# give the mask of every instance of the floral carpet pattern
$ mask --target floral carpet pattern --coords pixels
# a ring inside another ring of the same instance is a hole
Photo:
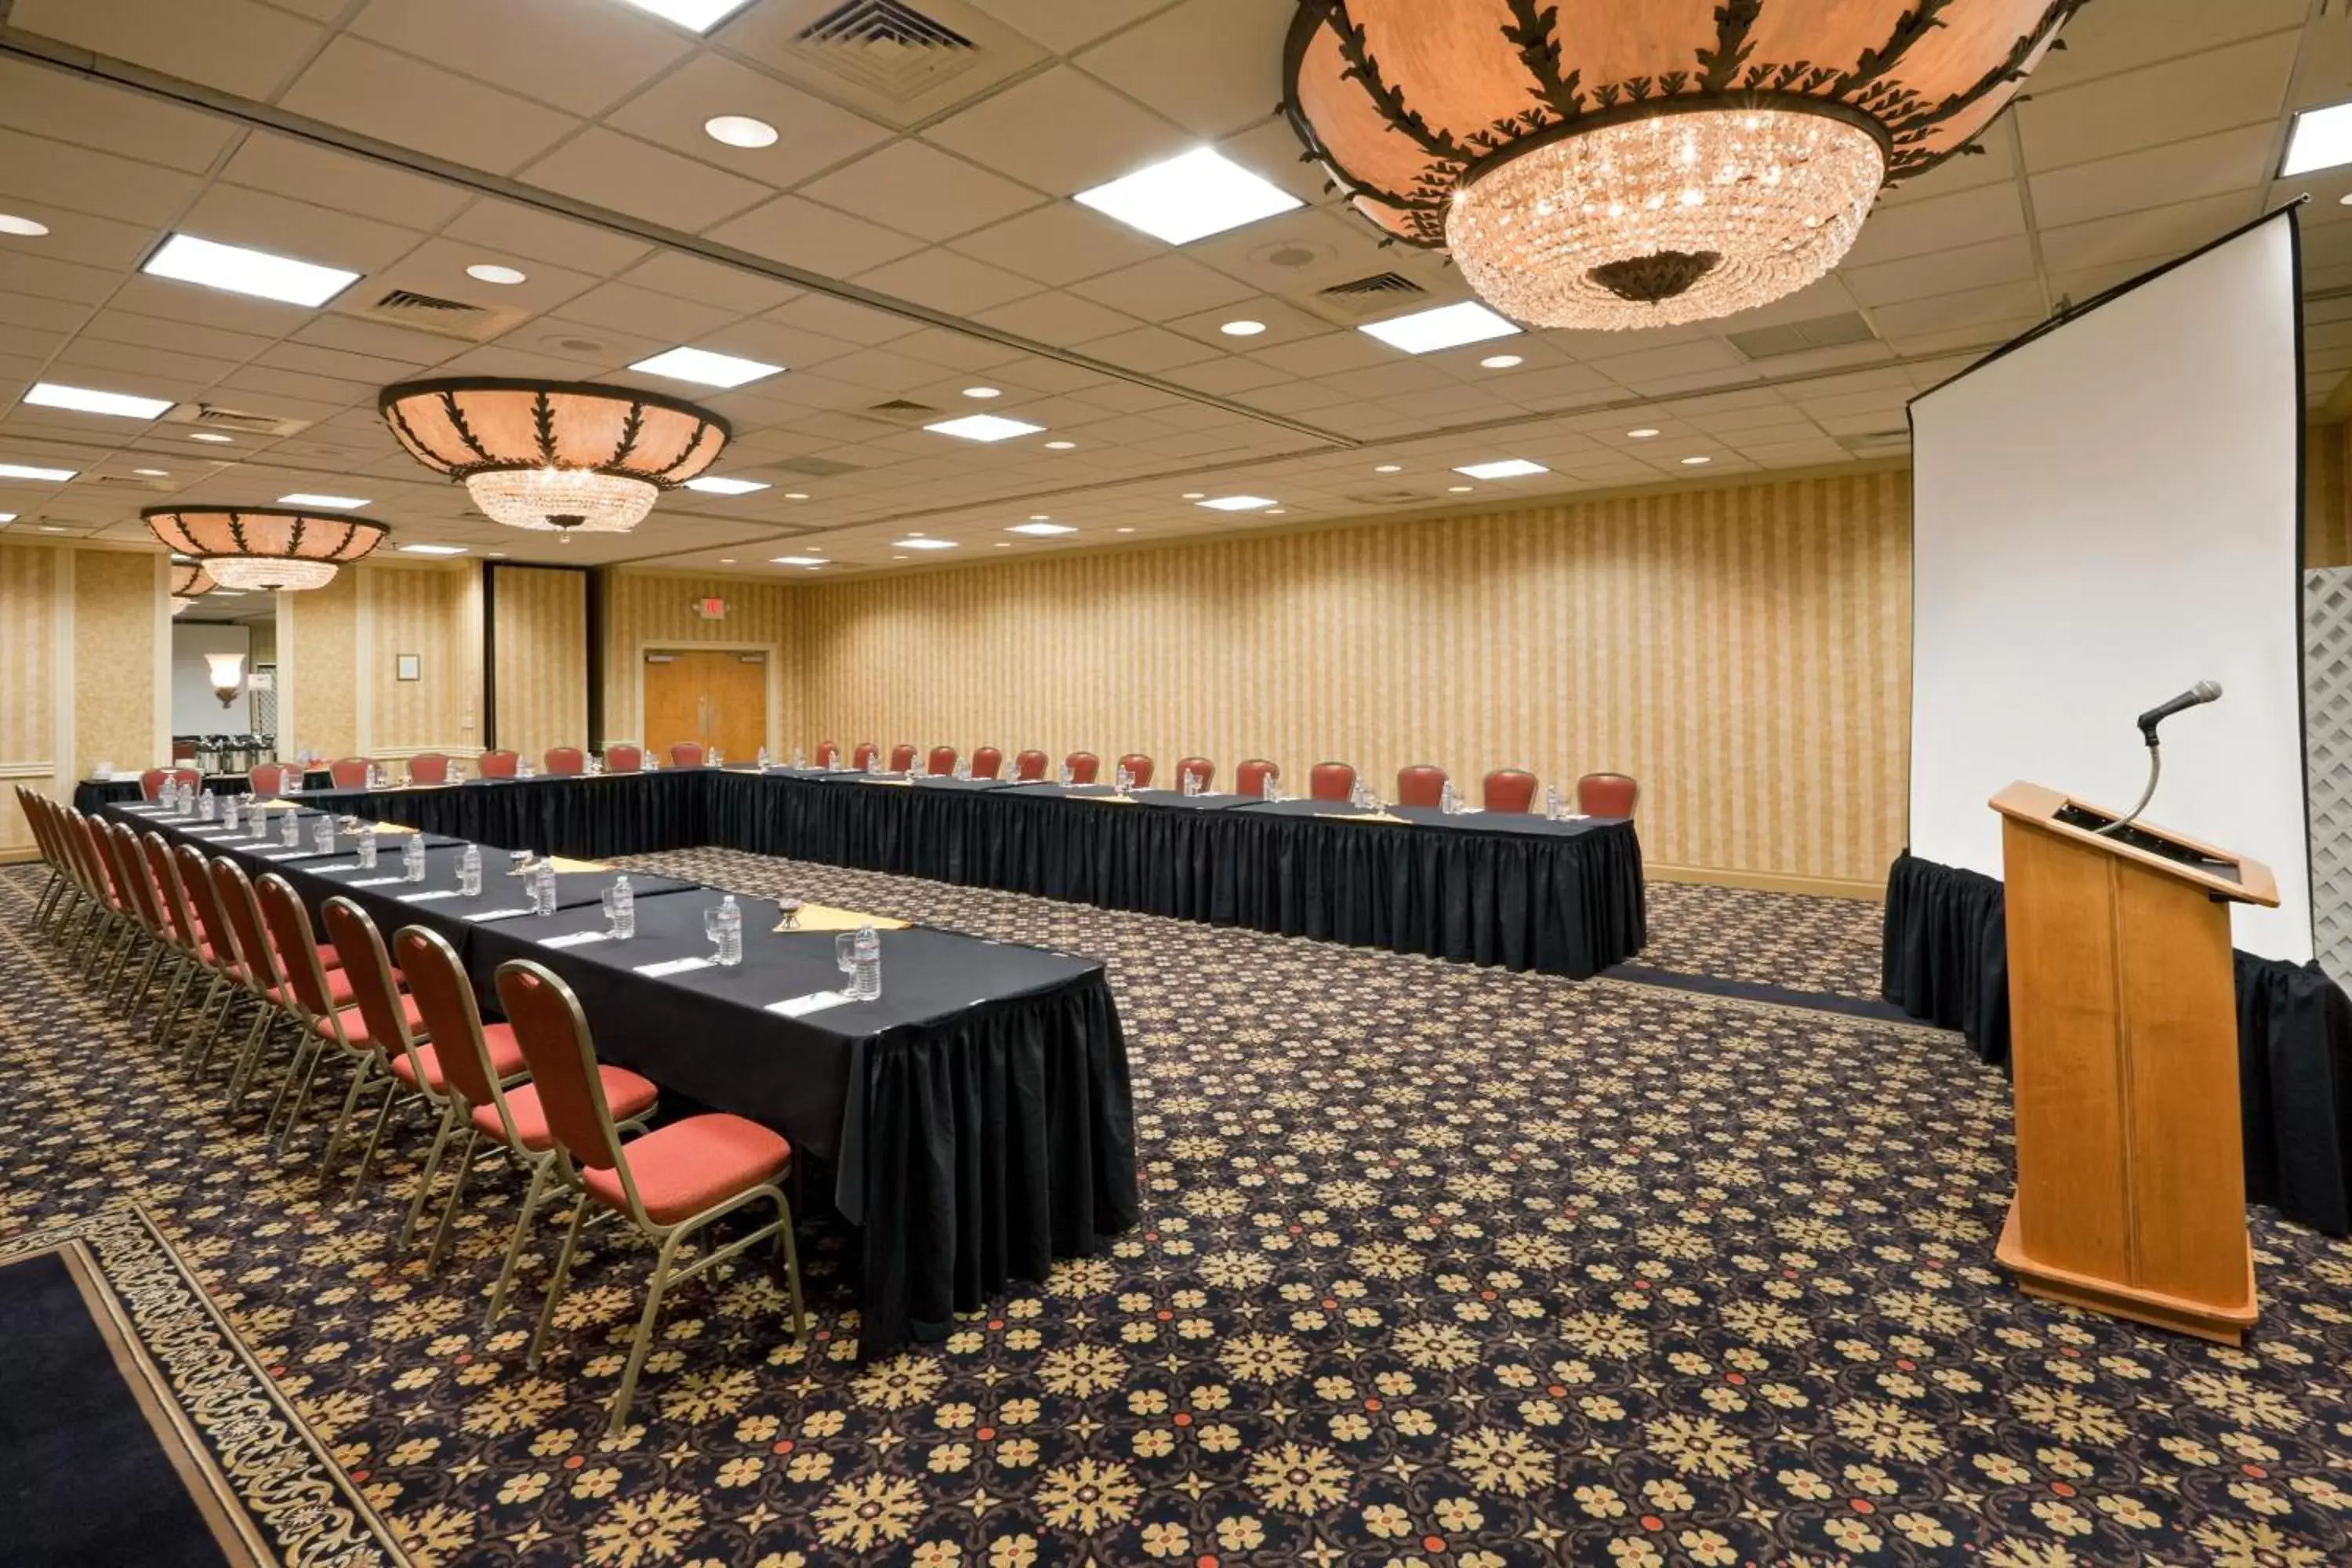
[[[1366,1568],[1969,1562],[2017,1568],[2158,1561],[2265,1567],[2352,1561],[2352,1247],[2255,1213],[2265,1316],[2242,1352],[2031,1303],[1989,1266],[2009,1185],[2008,1088],[1953,1036],[1606,982],[1581,984],[716,851],[646,859],[744,892],[800,897],[1097,955],[1109,965],[1135,1071],[1147,1217],[1102,1257],[1065,1266],[919,1352],[861,1367],[838,1224],[804,1215],[812,1337],[788,1341],[779,1281],[751,1260],[672,1299],[630,1427],[608,1441],[601,1427],[649,1258],[606,1246],[581,1266],[538,1373],[520,1358],[554,1226],[502,1322],[480,1322],[519,1184],[501,1172],[477,1182],[441,1276],[391,1246],[424,1142],[414,1123],[357,1204],[318,1187],[315,1138],[280,1170],[253,1131],[106,1011],[26,927],[35,878],[0,872],[0,1232],[135,1197],[196,1265],[215,1300],[419,1563],[648,1565],[1362,1564]]]
[[[1650,940],[1633,962],[1648,968],[1712,979],[1765,984],[1790,990],[1863,999],[1880,996],[1883,906],[1874,901],[1796,896],[1748,889],[1652,881],[1647,888]]]

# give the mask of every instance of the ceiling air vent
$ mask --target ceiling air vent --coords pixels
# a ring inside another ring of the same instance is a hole
[[[1345,498],[1352,503],[1374,507],[1390,507],[1434,501],[1438,498],[1427,492],[1411,489],[1394,489],[1349,494]]]
[[[195,426],[204,429],[263,437],[280,437],[294,435],[309,427],[310,421],[236,410],[208,403],[197,402],[176,405],[163,416],[165,422]]]
[[[1837,437],[1839,444],[1858,458],[1868,458],[1900,454],[1909,448],[1911,437],[1908,428],[1896,428]]]
[[[1374,299],[1384,302],[1396,297],[1425,294],[1426,290],[1420,285],[1396,272],[1384,272],[1325,288],[1318,291],[1320,296],[1328,299]]]
[[[1726,334],[1727,342],[1750,362],[1811,351],[1873,342],[1874,336],[1867,321],[1858,313],[1850,313]]]
[[[355,308],[352,313],[369,320],[479,343],[502,334],[523,320],[526,313],[519,309],[496,310],[403,289],[393,289],[371,304]]]
[[[779,461],[770,465],[778,469],[814,478],[829,478],[863,471],[860,466],[819,457],[806,456]]]
[[[1359,278],[1315,290],[1312,294],[1294,297],[1325,318],[1345,326],[1392,312],[1401,302],[1427,297],[1428,290],[1409,277],[1391,271]]]
[[[942,409],[915,401],[902,398],[888,400],[870,406],[862,412],[865,416],[900,426],[919,426],[943,418],[946,415]]]
[[[930,92],[978,62],[979,47],[971,37],[899,0],[848,0],[802,29],[795,42],[805,58],[824,63],[834,73],[898,102]]]

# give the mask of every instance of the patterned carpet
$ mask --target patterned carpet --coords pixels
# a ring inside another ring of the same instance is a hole
[[[2352,1562],[2352,1248],[2256,1215],[2265,1319],[2245,1353],[2044,1309],[2015,1295],[1987,1265],[2008,1185],[2007,1088],[1951,1037],[1604,982],[1583,985],[713,851],[656,859],[743,891],[779,891],[1101,955],[1111,966],[1136,1066],[1148,1221],[1108,1255],[1000,1303],[930,1352],[859,1370],[836,1232],[807,1221],[814,1340],[786,1342],[776,1282],[752,1266],[675,1298],[628,1431],[607,1442],[599,1428],[648,1258],[608,1252],[583,1266],[541,1374],[523,1370],[520,1313],[486,1334],[478,1319],[517,1184],[486,1182],[442,1279],[389,1247],[414,1166],[400,1163],[354,1207],[321,1200],[305,1167],[277,1173],[252,1137],[112,1023],[22,934],[32,879],[0,874],[0,1229],[82,1214],[121,1195],[146,1205],[418,1562],[799,1567],[860,1561],[1015,1568],[1045,1563],[1363,1564],[1365,1568],[1972,1562],[2018,1568],[2153,1561],[2262,1565]],[[1721,935],[1672,931],[1661,900],[1660,942],[1721,952]]]
[[[1843,997],[1872,999],[1880,996],[1883,906],[1874,901],[1805,897],[1711,886],[1652,882],[1647,889],[1651,940],[1635,962],[1647,968],[1710,979],[1753,983]]]

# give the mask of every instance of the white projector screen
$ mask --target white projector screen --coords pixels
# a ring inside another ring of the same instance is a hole
[[[2222,685],[2222,700],[2165,720],[2162,781],[2146,819],[2268,864],[2277,879],[2281,908],[2233,911],[2235,944],[2260,956],[2302,962],[2312,957],[2300,660],[2302,381],[2296,223],[2292,207],[2118,291],[2037,336],[2026,339],[1913,401],[1915,625],[1910,805],[1911,853],[2000,878],[2001,836],[1987,799],[2013,780],[2033,780],[2121,812],[2139,797],[2148,762],[2135,717],[2206,678]]]

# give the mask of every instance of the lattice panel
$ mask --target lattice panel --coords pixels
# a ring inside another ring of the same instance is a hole
[[[2338,984],[2352,987],[2352,567],[2305,571],[2304,600],[2306,762],[2309,794],[2315,957]]]

